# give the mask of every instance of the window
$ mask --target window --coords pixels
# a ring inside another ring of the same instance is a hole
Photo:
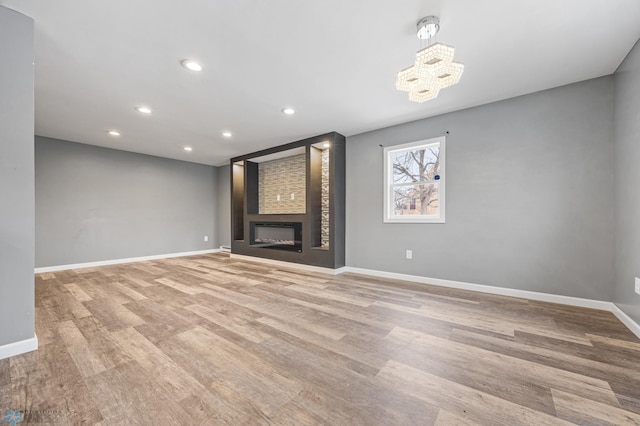
[[[406,144],[388,147],[384,148],[385,185],[384,204],[384,222],[395,223],[445,223],[445,136]]]

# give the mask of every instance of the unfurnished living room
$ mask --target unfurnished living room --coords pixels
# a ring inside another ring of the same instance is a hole
[[[159,1],[0,0],[0,425],[62,425],[640,425],[640,24],[639,0],[377,0]]]

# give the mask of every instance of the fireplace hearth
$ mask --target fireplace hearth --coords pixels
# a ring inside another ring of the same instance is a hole
[[[302,222],[250,222],[250,243],[251,247],[274,249],[302,252]]]

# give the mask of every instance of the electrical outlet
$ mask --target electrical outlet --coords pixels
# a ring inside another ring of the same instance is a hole
[[[294,193],[291,193],[290,197],[292,201],[293,200],[295,199]]]
[[[640,294],[640,278],[636,277],[635,280],[635,293]]]
[[[208,236],[204,236],[204,241],[207,242],[208,240]]]
[[[281,196],[280,198],[280,194],[279,193],[276,197],[276,201],[278,201],[279,203]]]
[[[412,258],[412,250],[406,250],[406,259],[407,259],[411,260]]]

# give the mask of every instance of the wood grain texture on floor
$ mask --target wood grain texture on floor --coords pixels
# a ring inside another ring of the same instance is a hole
[[[0,423],[8,410],[19,410],[24,418],[22,424],[99,425],[317,425],[640,425],[640,341],[609,312],[351,274],[329,275],[234,259],[225,254],[206,255],[56,272],[36,275],[36,328],[40,350],[0,361]]]

